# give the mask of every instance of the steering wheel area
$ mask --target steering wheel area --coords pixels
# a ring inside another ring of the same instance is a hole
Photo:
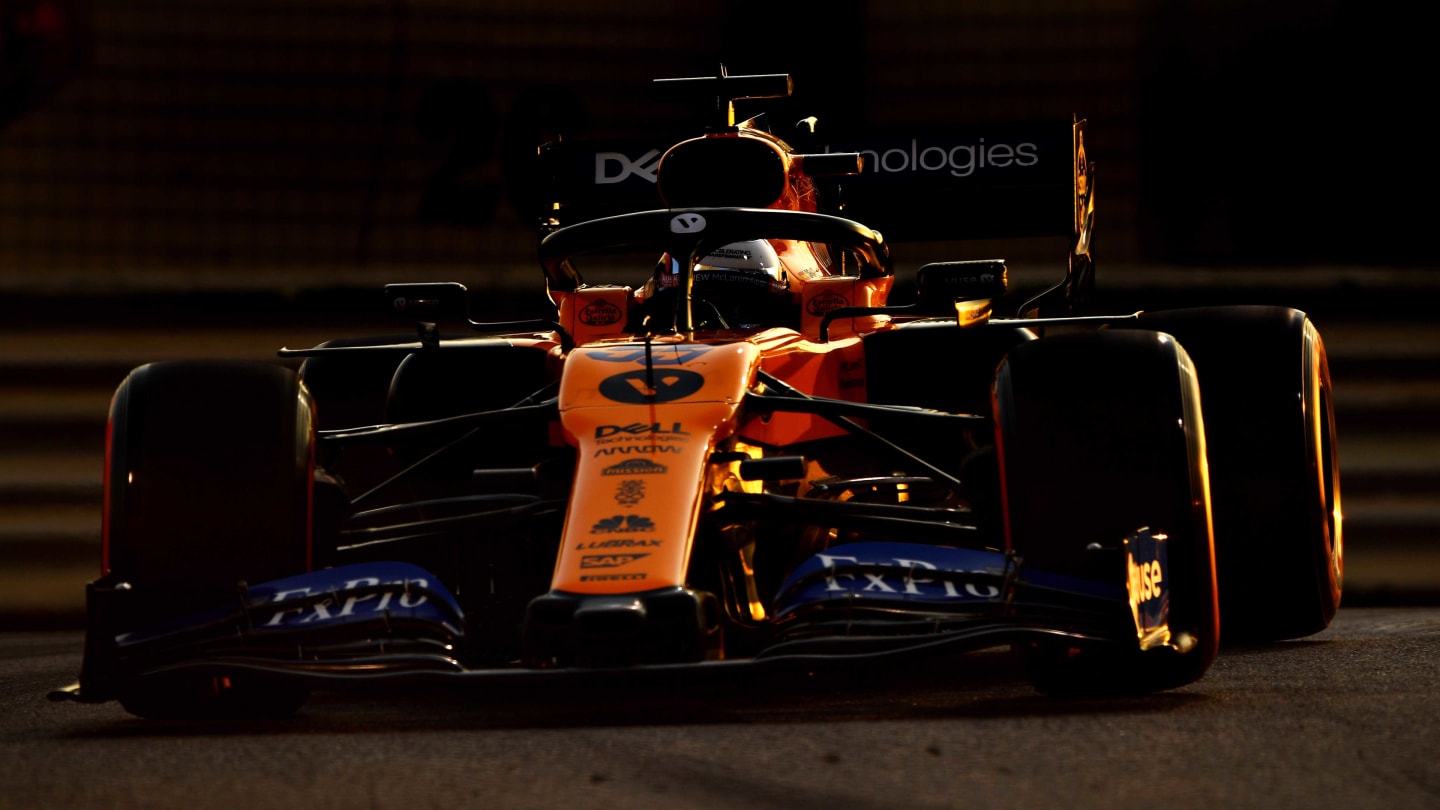
[[[542,240],[538,253],[550,290],[573,291],[584,282],[571,260],[581,255],[619,249],[651,249],[690,259],[682,268],[692,268],[699,257],[732,242],[757,239],[780,239],[821,243],[852,250],[859,260],[861,278],[894,275],[888,246],[880,234],[855,221],[817,213],[767,209],[729,208],[677,208],[630,213],[581,222],[555,231]]]
[[[888,245],[880,234],[855,221],[819,213],[769,209],[737,208],[675,208],[622,214],[578,223],[550,233],[540,244],[539,255],[549,291],[572,292],[584,283],[572,260],[584,254],[621,250],[651,249],[677,257],[688,257],[681,265],[680,290],[686,294],[677,297],[675,330],[686,333],[700,326],[717,326],[713,319],[705,316],[704,301],[700,303],[698,323],[691,308],[695,264],[702,256],[733,242],[760,239],[778,239],[819,243],[846,250],[856,258],[861,279],[894,275]]]

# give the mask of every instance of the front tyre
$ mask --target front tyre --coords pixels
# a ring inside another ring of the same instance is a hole
[[[1343,552],[1339,470],[1331,378],[1323,339],[1304,312],[1283,307],[1226,306],[1143,313],[1138,325],[1171,333],[1193,357],[1205,404],[1221,606],[1228,641],[1269,641],[1307,636],[1326,629],[1339,607],[1343,581]]]
[[[111,628],[124,633],[227,603],[241,587],[306,572],[310,568],[314,469],[314,416],[309,394],[291,369],[260,363],[178,361],[150,364],[136,369],[122,382],[112,401],[108,431],[102,574],[124,598],[122,615],[105,617]],[[119,699],[130,712],[147,717],[204,716],[234,710],[246,713],[285,713],[297,709],[304,693],[264,681],[220,675],[127,678],[119,688]]]
[[[1024,568],[1094,580],[1125,581],[1122,541],[1143,527],[1167,537],[1169,564],[1169,626],[1175,646],[1142,651],[1139,644],[1077,644],[1065,638],[1028,644],[1022,648],[1032,680],[1040,691],[1053,694],[1135,694],[1177,687],[1201,678],[1214,660],[1219,645],[1219,623],[1203,426],[1194,370],[1184,350],[1168,334],[1097,332],[1050,337],[1015,347],[996,374],[995,407],[1007,540]]]

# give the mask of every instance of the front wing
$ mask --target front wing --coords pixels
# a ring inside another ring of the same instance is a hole
[[[1166,614],[1170,591],[1163,537],[1141,529],[1123,543],[1125,574],[1105,583],[1024,568],[1022,559],[1005,552],[901,543],[852,543],[816,555],[793,571],[777,598],[770,643],[752,657],[636,666],[540,668],[467,663],[464,616],[456,600],[432,573],[405,563],[363,563],[318,571],[242,589],[233,603],[138,630],[118,632],[106,622],[126,596],[125,589],[97,581],[88,590],[90,620],[80,683],[49,693],[52,699],[95,703],[113,699],[131,684],[186,673],[225,675],[256,673],[318,688],[425,682],[476,682],[491,685],[606,681],[612,679],[696,677],[729,672],[815,672],[914,657],[959,653],[1031,641],[1143,651],[1170,645]]]

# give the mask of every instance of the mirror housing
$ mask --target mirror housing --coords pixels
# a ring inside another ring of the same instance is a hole
[[[1007,270],[1003,260],[976,260],[934,263],[921,267],[917,274],[917,308],[928,314],[949,316],[955,312],[957,303],[998,298],[1007,291]]]
[[[398,283],[385,285],[384,291],[391,313],[403,318],[418,321],[434,321],[448,317],[467,321],[469,313],[468,289],[459,282],[432,282],[428,283]]]

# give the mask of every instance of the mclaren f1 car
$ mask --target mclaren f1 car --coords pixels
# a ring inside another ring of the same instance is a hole
[[[1094,178],[1081,120],[1007,126],[942,141],[883,137],[817,146],[812,127],[777,135],[759,117],[736,122],[734,101],[789,96],[788,75],[729,76],[661,80],[663,90],[703,101],[715,116],[703,133],[656,150],[566,140],[541,147],[536,162],[549,195],[539,214],[539,260],[551,310],[536,320],[475,322],[462,284],[391,284],[386,304],[415,323],[414,333],[339,339],[281,353],[280,363],[164,362],[137,367],[116,390],[108,419],[101,575],[88,586],[88,629],[79,683],[53,694],[88,704],[113,700],[143,717],[293,712],[312,690],[401,682],[556,683],[611,674],[842,669],[930,655],[961,668],[972,650],[1010,649],[1042,693],[1133,694],[1180,687],[1203,677],[1225,639],[1292,639],[1325,629],[1340,603],[1341,516],[1330,378],[1323,341],[1305,312],[1263,305],[1077,315],[1093,279]],[[853,212],[889,213],[886,194],[946,207],[931,237],[1068,236],[1063,281],[1004,318],[994,312],[1008,281],[1003,260],[944,261],[920,267],[904,303],[888,300],[896,281],[890,242]],[[634,286],[585,282],[584,266],[622,252],[643,255]]]

